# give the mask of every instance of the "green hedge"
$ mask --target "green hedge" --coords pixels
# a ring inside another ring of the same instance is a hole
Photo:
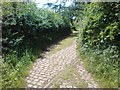
[[[92,3],[84,4],[85,7],[83,11],[81,12],[84,14],[82,18],[81,24],[82,28],[80,29],[79,42],[79,47],[81,59],[82,57],[86,63],[86,66],[88,70],[92,73],[101,81],[100,83],[101,87],[118,87],[118,69],[119,71],[118,63],[120,60],[120,30],[119,11],[120,3],[114,2],[108,2],[104,3],[101,2],[97,3]]]
[[[48,45],[61,37],[70,33],[71,33],[70,26],[70,22],[66,21],[66,18],[65,18],[58,13],[53,12],[53,11],[42,9],[37,8],[35,3],[26,3],[4,2],[2,6],[3,15],[2,32],[2,46],[3,44],[2,51],[4,60],[4,64],[2,72],[3,78],[2,80],[3,88],[11,88],[24,87],[25,84],[24,83],[22,84],[21,82],[24,82],[24,77],[27,75],[26,70],[31,63],[38,57],[41,51],[45,49]]]
[[[56,37],[58,34],[59,33],[66,33],[70,32],[70,26],[69,22],[66,22],[62,19],[64,18],[57,13],[55,13],[52,11],[45,10],[39,9],[38,9],[34,3],[22,4],[24,3],[4,3],[3,6],[3,23],[2,28],[3,32],[3,53],[8,51],[8,53],[14,51],[12,50],[18,48],[16,47],[23,45],[24,47],[24,42],[26,45],[26,41],[29,42],[32,40],[36,39],[40,37],[44,37],[49,38],[53,35],[50,36],[49,34],[57,32],[56,33]]]

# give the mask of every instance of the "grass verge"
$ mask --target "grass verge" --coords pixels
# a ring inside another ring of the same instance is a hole
[[[101,88],[118,88],[118,59],[120,58],[116,57],[117,54],[114,55],[111,51],[113,50],[90,50],[92,49],[81,47],[83,48],[79,48],[80,54],[80,56],[79,56],[84,63],[85,68],[90,72],[95,80],[98,81],[98,85],[99,84]],[[115,53],[115,50],[114,51]]]

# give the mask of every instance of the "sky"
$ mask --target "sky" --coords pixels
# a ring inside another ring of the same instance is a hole
[[[35,0],[35,3],[37,3],[37,7],[42,8],[44,4],[49,3],[55,3],[57,0]],[[67,1],[65,6],[67,6],[71,5],[72,1],[73,0],[68,0],[70,1]],[[60,1],[62,1],[62,0],[58,0],[58,2],[57,4],[60,4]]]

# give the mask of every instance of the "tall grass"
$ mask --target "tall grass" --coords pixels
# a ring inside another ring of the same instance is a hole
[[[9,60],[7,61],[9,62],[4,62],[4,65],[2,71],[3,69],[2,76],[2,85],[3,87],[1,88],[15,88],[19,87],[23,88],[25,85],[25,76],[29,74],[27,71],[28,69],[28,65],[29,67],[31,63],[32,65],[32,60],[34,60],[34,56],[31,54],[30,55],[30,51],[27,51],[26,49],[26,51],[23,56],[24,57],[19,58],[15,56],[17,55],[11,54],[12,55],[7,55],[5,59]],[[15,63],[16,63],[15,67],[14,64]],[[13,62],[14,62],[14,63],[10,63]],[[32,56],[33,58],[31,58]]]
[[[118,65],[120,58],[120,53],[117,48],[118,47],[112,46],[114,47],[109,47],[104,50],[96,49],[92,49],[88,47],[79,47],[80,54],[80,58],[82,59],[87,70],[94,76],[101,88],[118,88],[118,84],[119,80],[118,81],[119,75],[119,71],[118,73],[119,68]]]

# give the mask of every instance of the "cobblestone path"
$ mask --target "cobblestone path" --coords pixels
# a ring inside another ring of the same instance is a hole
[[[53,55],[48,55],[46,54],[44,58],[41,58],[37,59],[33,66],[30,70],[30,74],[27,78],[26,76],[27,86],[25,87],[30,88],[48,88],[48,87],[50,83],[51,82],[52,82],[54,78],[56,78],[57,75],[58,77],[60,72],[61,74],[62,70],[64,74],[66,66],[77,61],[78,60],[77,55],[76,48],[76,44],[74,41],[72,45],[68,47],[56,52],[57,53],[51,54]],[[86,74],[87,70],[86,72],[82,65],[79,64],[76,69],[78,69],[78,71],[81,78],[82,75],[82,79],[84,79],[88,84],[88,86],[89,88],[98,87],[96,83],[95,85],[95,81],[94,83],[92,78],[91,80],[91,78],[87,72]],[[74,86],[69,86],[69,85],[65,87],[63,86],[65,85],[61,85],[60,88],[77,88]],[[86,79],[86,75],[88,74],[88,79]],[[85,73],[85,75],[82,74]],[[63,84],[65,84],[64,82]],[[92,84],[91,82],[92,81]]]

